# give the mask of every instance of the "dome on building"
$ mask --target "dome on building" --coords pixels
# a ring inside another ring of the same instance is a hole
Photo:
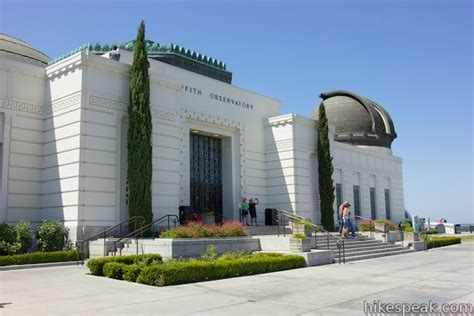
[[[369,99],[348,91],[342,90],[337,90],[325,93],[321,93],[321,97],[325,106],[326,113],[329,123],[335,126],[335,140],[355,145],[370,146],[377,146],[391,148],[391,143],[397,136],[392,119],[387,111],[379,104]],[[317,120],[318,113],[316,109],[311,116]]]
[[[17,60],[24,61],[38,65],[47,65],[49,59],[46,55],[35,49],[25,42],[5,34],[0,34],[0,52],[16,58]]]

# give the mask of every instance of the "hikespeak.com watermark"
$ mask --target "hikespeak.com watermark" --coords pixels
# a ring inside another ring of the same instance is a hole
[[[390,303],[382,302],[378,300],[371,301],[373,302],[364,301],[364,313],[368,315],[388,315],[392,314],[397,315],[468,315],[474,315],[474,305],[470,303],[446,303],[440,304],[430,301],[426,303]]]

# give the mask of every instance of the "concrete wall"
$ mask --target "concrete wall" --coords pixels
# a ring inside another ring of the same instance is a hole
[[[46,109],[45,104],[45,93],[46,89],[44,68],[5,57],[2,53],[0,60],[0,118],[1,122],[0,142],[3,148],[2,171],[2,178],[0,188],[0,221],[14,222],[24,219],[34,222],[41,220],[41,204],[42,194],[41,190],[42,172],[43,114]]]

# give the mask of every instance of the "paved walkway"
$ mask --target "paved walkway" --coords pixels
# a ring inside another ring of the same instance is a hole
[[[127,314],[154,315],[179,314],[222,315],[363,315],[363,302],[378,300],[387,303],[402,302],[425,303],[431,300],[437,303],[453,302],[474,303],[474,243],[466,243],[427,251],[355,262],[344,265],[328,265],[247,277],[160,288],[87,275],[87,268],[73,266],[7,271],[0,272],[0,303],[10,303],[0,310],[0,315],[123,315]]]

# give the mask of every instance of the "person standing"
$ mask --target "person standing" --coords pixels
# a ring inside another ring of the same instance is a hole
[[[342,235],[344,223],[343,220],[343,212],[344,208],[348,205],[350,205],[348,201],[345,201],[339,206],[338,211],[338,217],[339,231],[339,235]]]
[[[254,198],[249,200],[249,210],[251,219],[250,224],[256,226],[257,226],[257,218],[256,205],[260,204],[258,198]]]
[[[248,203],[246,198],[243,198],[241,208],[242,216],[242,220],[241,220],[243,225],[248,226],[249,226],[248,220],[249,210],[249,203]]]
[[[350,216],[350,206],[352,206],[348,203],[344,206],[343,211],[343,219],[342,217],[343,223],[343,227],[347,229],[351,234],[354,239],[356,236],[355,232]]]

